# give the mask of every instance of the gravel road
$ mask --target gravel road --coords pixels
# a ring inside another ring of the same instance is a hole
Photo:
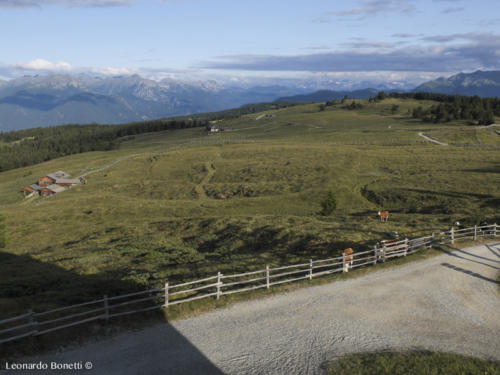
[[[419,348],[452,352],[500,360],[500,295],[496,278],[500,269],[500,243],[458,250],[425,260],[373,272],[364,276],[237,304],[193,318],[155,326],[138,332],[129,332],[104,341],[73,350],[48,356],[27,359],[31,361],[54,361],[58,362],[93,361],[93,370],[83,372],[109,375],[124,374],[323,374],[322,363],[345,353],[393,348]]]

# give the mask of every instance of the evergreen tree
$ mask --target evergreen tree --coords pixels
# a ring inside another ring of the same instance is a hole
[[[492,111],[482,112],[478,125],[488,125],[493,124],[495,123],[495,119],[494,115]]]
[[[382,91],[378,92],[378,93],[376,97],[376,100],[381,101],[387,98],[387,94],[383,91]]]
[[[412,113],[412,117],[415,118],[422,118],[423,116],[423,109],[420,105],[419,107],[413,109]]]
[[[337,201],[336,196],[332,188],[327,193],[324,199],[321,203],[322,209],[319,213],[324,216],[329,216],[333,214],[337,207]]]

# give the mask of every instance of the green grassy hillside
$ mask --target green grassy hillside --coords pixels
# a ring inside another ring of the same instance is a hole
[[[430,102],[389,99],[378,103],[361,102],[365,106],[357,110],[342,109],[340,103],[320,112],[317,104],[300,105],[223,121],[224,132],[211,134],[200,128],[141,135],[124,142],[119,150],[73,155],[33,166],[0,173],[0,214],[7,218],[8,244],[0,259],[0,317],[24,312],[30,307],[42,309],[141,288],[192,279],[219,271],[227,273],[338,255],[344,248],[367,249],[394,230],[407,237],[448,228],[455,219],[470,225],[483,219],[500,222],[500,137],[491,128],[477,129],[462,123],[430,124],[411,119],[409,113],[417,106],[429,106]],[[118,159],[118,163],[105,170],[89,174],[88,183],[53,197],[24,200],[20,190],[42,175],[59,170],[77,175],[94,171]],[[329,188],[335,190],[339,208],[333,217],[320,217],[321,201]],[[418,136],[419,131],[444,142],[479,143],[476,147],[438,146]],[[392,214],[388,223],[381,223],[377,216],[378,209],[388,209]],[[400,105],[397,113],[391,114],[392,104]]]

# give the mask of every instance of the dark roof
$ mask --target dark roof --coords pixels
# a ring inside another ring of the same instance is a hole
[[[38,191],[42,189],[38,184],[33,184],[31,185],[27,186],[35,191]]]

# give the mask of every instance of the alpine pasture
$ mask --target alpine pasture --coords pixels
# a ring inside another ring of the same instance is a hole
[[[411,109],[432,103],[409,100],[388,99],[377,103],[360,101],[362,108],[347,109],[340,103],[320,109],[318,104],[307,104],[252,114],[219,122],[225,131],[212,134],[202,127],[131,136],[116,150],[72,155],[36,165],[0,173],[0,214],[6,217],[8,244],[0,254],[0,318],[22,313],[31,307],[39,311],[108,295],[114,295],[175,282],[187,281],[217,272],[230,273],[250,271],[267,265],[274,266],[340,255],[344,249],[367,250],[394,231],[408,238],[448,228],[457,220],[467,227],[483,220],[500,223],[500,137],[493,127],[478,127],[462,122],[440,124],[426,123],[411,118]],[[86,175],[89,183],[49,198],[40,197],[24,200],[21,189],[42,175],[62,169],[74,176]],[[331,216],[320,216],[321,202],[330,188],[336,193],[337,209]],[[419,132],[451,145],[439,146],[419,137]],[[389,222],[381,222],[377,211],[388,210],[391,216]]]

